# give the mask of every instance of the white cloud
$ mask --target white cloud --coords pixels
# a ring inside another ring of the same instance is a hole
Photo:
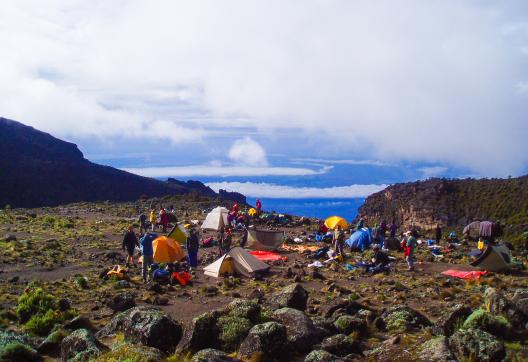
[[[239,165],[244,165],[253,166],[264,167],[268,166],[268,162],[266,152],[262,146],[258,143],[249,137],[244,138],[235,141],[231,147],[228,153],[229,158],[234,162]]]
[[[362,1],[335,0],[327,2],[303,0],[279,1],[127,1],[54,1],[43,7],[40,1],[2,2],[0,9],[0,107],[3,115],[60,135],[96,135],[103,138],[127,137],[165,139],[178,143],[206,139],[213,129],[274,130],[294,129],[308,138],[335,146],[335,153],[346,156],[360,152],[382,162],[419,161],[464,167],[483,175],[509,175],[525,170],[528,160],[526,117],[528,110],[523,84],[528,78],[528,59],[522,50],[528,43],[528,4],[523,0],[505,2],[447,1]],[[250,160],[262,166],[263,157]],[[315,150],[305,149],[308,158]]]
[[[388,166],[395,166],[395,164],[378,160],[370,160],[348,159],[332,159],[310,158],[296,158],[291,160],[294,162],[303,163],[305,162],[321,164],[325,164],[358,165],[364,165],[385,167]]]
[[[313,187],[296,187],[265,183],[241,182],[211,182],[206,185],[217,191],[220,189],[239,192],[249,197],[276,198],[296,199],[311,198],[364,198],[373,193],[383,190],[388,185],[378,185],[374,184],[342,186],[338,187],[317,188]]]
[[[444,174],[448,171],[448,167],[438,166],[433,166],[429,167],[424,167],[419,169],[420,172],[422,172],[422,178],[426,179],[429,178],[434,177],[438,177]]]
[[[266,176],[298,176],[319,175],[327,172],[332,168],[326,167],[316,170],[305,168],[281,167],[236,166],[206,165],[191,165],[193,166],[157,167],[135,168],[123,168],[123,170],[129,172],[143,176],[160,178],[169,177],[203,177],[216,176],[220,177],[241,176],[251,176],[255,177]]]

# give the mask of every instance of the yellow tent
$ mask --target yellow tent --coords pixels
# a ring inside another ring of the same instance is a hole
[[[248,212],[248,215],[252,217],[256,215],[257,214],[257,210],[254,208],[250,208]]]
[[[164,236],[161,236],[156,238],[153,242],[153,256],[154,262],[159,263],[170,263],[174,262],[179,261],[185,257],[185,256],[179,244],[175,240],[168,238]]]
[[[176,241],[180,244],[184,244],[186,242],[187,238],[187,232],[185,228],[185,226],[180,223],[178,223],[178,224],[174,226],[167,236],[167,237]]]
[[[334,229],[338,227],[336,226],[340,226],[344,229],[348,228],[348,224],[346,220],[345,219],[338,216],[332,216],[328,218],[327,218],[324,223],[329,229]]]

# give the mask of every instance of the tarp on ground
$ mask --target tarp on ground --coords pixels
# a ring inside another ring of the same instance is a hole
[[[283,244],[284,238],[284,231],[256,230],[248,229],[248,237],[246,246],[250,249],[255,250],[262,250],[269,251],[276,250]]]
[[[341,226],[342,230],[348,228],[348,223],[344,218],[337,216],[331,216],[325,220],[324,225],[330,229],[334,229],[338,227],[336,226]]]
[[[483,270],[494,272],[498,272],[505,271],[509,270],[512,266],[511,259],[511,254],[510,250],[507,246],[503,245],[488,245],[486,248],[478,258],[469,265],[471,265]]]
[[[320,246],[314,245],[298,245],[286,244],[282,244],[282,249],[290,251],[295,251],[300,253],[307,252],[312,252],[317,250],[320,249]]]
[[[257,250],[253,250],[248,253],[252,255],[256,258],[262,261],[269,261],[284,260],[288,260],[288,258],[277,253],[269,251]]]
[[[154,262],[159,263],[172,263],[184,259],[185,255],[182,250],[180,246],[176,241],[165,236],[159,236],[152,242],[153,248],[153,258]]]
[[[487,274],[487,271],[464,271],[451,269],[445,271],[440,274],[444,275],[454,277],[467,280],[475,280],[480,279],[480,277]]]
[[[259,260],[254,256],[250,254],[241,247],[233,247],[230,251],[211,264],[205,267],[204,270],[205,275],[215,277],[219,277],[225,275],[239,275],[247,277],[250,277],[256,273],[267,271],[269,269],[269,265]]]
[[[226,207],[218,207],[214,208],[211,212],[209,212],[201,227],[204,230],[210,230],[219,231],[223,227],[228,226],[228,217],[229,211]]]
[[[174,226],[167,236],[167,237],[176,241],[180,244],[184,244],[186,242],[187,238],[187,232],[183,224],[182,223],[178,223],[178,224]]]
[[[346,240],[346,243],[351,249],[364,251],[370,247],[373,243],[373,239],[369,228],[362,228],[354,232],[349,239]]]

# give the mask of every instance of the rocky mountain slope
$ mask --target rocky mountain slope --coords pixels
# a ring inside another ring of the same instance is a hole
[[[165,182],[136,175],[107,166],[98,165],[87,160],[75,144],[63,141],[43,132],[11,120],[0,118],[0,203],[2,207],[7,204],[13,207],[30,207],[51,206],[73,202],[106,200],[117,201],[135,200],[142,196],[155,197],[173,194],[197,193],[202,196],[219,197],[217,193],[200,182],[194,181],[184,182],[172,179]],[[245,197],[239,194],[222,192],[222,198],[245,202]]]
[[[438,223],[444,226],[462,226],[475,219],[500,221],[507,227],[519,229],[528,228],[528,175],[519,178],[499,179],[433,179],[392,185],[383,190],[368,197],[363,206],[359,209],[359,213],[372,223],[381,220],[388,222],[392,220],[404,225],[414,224],[423,229],[433,228]]]

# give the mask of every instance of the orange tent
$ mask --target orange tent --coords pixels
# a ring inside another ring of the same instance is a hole
[[[165,236],[161,236],[156,238],[153,242],[153,256],[154,262],[159,263],[169,263],[179,261],[186,257],[185,256],[180,246],[176,241]]]

